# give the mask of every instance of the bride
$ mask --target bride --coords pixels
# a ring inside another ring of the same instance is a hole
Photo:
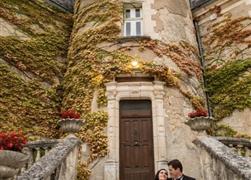
[[[168,180],[169,178],[168,177],[168,173],[166,169],[160,169],[156,174],[154,180]]]

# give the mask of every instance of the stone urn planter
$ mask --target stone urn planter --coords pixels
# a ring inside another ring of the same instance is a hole
[[[7,179],[13,177],[18,173],[19,169],[23,168],[28,161],[29,160],[29,156],[23,153],[15,151],[5,150],[0,150],[0,179]]]
[[[81,127],[83,124],[83,120],[79,119],[69,118],[65,118],[67,119],[62,119],[59,121],[60,129],[62,132],[69,133],[75,133],[79,132]]]
[[[188,124],[192,130],[198,131],[202,131],[210,129],[211,125],[212,125],[213,119],[209,117],[205,117],[201,116],[202,117],[198,117],[188,118],[190,119],[186,122],[187,126]]]

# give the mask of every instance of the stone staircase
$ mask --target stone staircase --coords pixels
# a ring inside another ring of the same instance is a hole
[[[30,154],[30,159],[25,168],[20,170],[20,174],[13,179],[22,180],[43,180],[72,180],[76,179],[77,175],[77,165],[79,154],[81,141],[73,135],[70,135],[62,140],[48,140],[32,142],[28,144],[27,153]]]
[[[203,170],[202,174],[204,180],[251,180],[251,160],[250,156],[251,148],[251,141],[243,139],[230,138],[204,137],[200,137],[193,142],[199,147],[200,153],[199,152],[200,158],[201,166]],[[245,153],[242,151],[245,150]]]
[[[77,176],[77,164],[80,153],[80,148],[81,142],[75,135],[70,135],[61,140],[46,140],[31,142],[27,145],[26,153],[30,154],[30,159],[25,168],[20,170],[20,174],[13,179],[20,180],[74,180]],[[200,150],[199,154],[203,171],[203,180],[251,180],[251,141],[246,139],[222,137],[215,137],[201,136],[194,141],[194,142]]]

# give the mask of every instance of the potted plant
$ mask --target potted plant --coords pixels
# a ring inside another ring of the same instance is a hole
[[[190,126],[192,130],[201,131],[207,130],[211,127],[212,119],[213,118],[208,117],[208,114],[206,109],[202,108],[198,109],[188,114],[189,118],[189,120],[185,123]]]
[[[61,119],[59,122],[60,127],[61,131],[70,133],[74,133],[79,132],[80,129],[83,124],[83,122],[80,118],[80,114],[74,110],[72,109],[67,110],[63,111],[60,113]]]
[[[22,150],[26,143],[27,143],[27,139],[26,138],[21,131],[17,132],[0,132],[0,179],[10,178],[14,176],[18,173],[19,169],[25,166],[25,165],[28,161],[29,157],[27,154],[22,153]]]

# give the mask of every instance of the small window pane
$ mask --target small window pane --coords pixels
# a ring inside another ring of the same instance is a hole
[[[131,17],[130,14],[131,13],[129,8],[128,10],[127,8],[126,13],[126,18],[130,18]]]
[[[130,36],[131,34],[131,23],[130,22],[126,22],[126,36]]]
[[[141,22],[136,22],[136,35],[141,35]]]
[[[136,9],[136,17],[141,17],[140,13],[140,9]]]

